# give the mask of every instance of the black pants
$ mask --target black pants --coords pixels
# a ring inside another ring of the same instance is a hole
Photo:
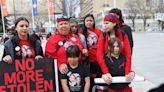
[[[96,62],[90,62],[90,67],[89,65],[90,69],[90,75],[91,73],[90,81],[91,79],[90,84],[91,84],[90,87],[90,92],[92,92],[92,89],[95,84],[94,82],[94,78],[100,78],[102,76],[102,72],[100,67],[98,63]]]

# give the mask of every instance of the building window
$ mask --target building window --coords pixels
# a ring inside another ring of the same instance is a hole
[[[103,8],[108,7],[110,7],[110,5],[108,4],[103,4],[102,6]]]

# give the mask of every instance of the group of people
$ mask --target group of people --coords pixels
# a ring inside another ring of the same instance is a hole
[[[95,20],[93,14],[87,14],[84,18],[84,24],[83,28],[79,29],[77,19],[73,17],[71,18],[64,16],[57,18],[57,32],[53,35],[47,39],[44,55],[41,45],[41,41],[40,41],[31,35],[28,34],[29,21],[25,18],[22,17],[17,19],[15,23],[15,30],[17,34],[8,40],[4,45],[4,54],[2,60],[10,65],[15,59],[30,58],[37,59],[37,60],[41,58],[46,57],[57,59],[57,65],[60,72],[59,74],[60,84],[60,92],[64,91],[65,92],[92,92],[92,89],[95,84],[94,82],[94,78],[98,78],[102,77],[104,80],[108,88],[106,90],[109,92],[132,92],[132,88],[128,86],[129,83],[124,84],[120,83],[112,84],[112,77],[117,76],[125,76],[128,80],[132,81],[135,75],[135,72],[131,70],[131,60],[133,45],[133,40],[131,30],[129,26],[125,24],[122,18],[122,14],[120,9],[116,8],[110,10],[108,14],[104,18],[104,30],[101,30],[95,26]],[[104,89],[99,89],[99,91],[103,92]]]

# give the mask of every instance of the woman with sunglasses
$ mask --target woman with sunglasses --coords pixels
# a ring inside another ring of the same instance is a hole
[[[35,38],[35,37],[31,35],[31,37],[28,33],[29,29],[29,22],[26,18],[22,17],[18,18],[15,22],[15,26],[14,30],[16,34],[11,38],[7,41],[5,42],[4,47],[3,61],[9,64],[12,64],[15,59],[31,58],[38,59],[43,57],[43,53],[40,41]]]

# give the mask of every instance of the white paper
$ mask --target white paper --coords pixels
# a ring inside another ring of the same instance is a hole
[[[112,77],[112,83],[122,83],[135,82],[141,82],[145,81],[145,78],[142,76],[135,76],[133,80],[131,81],[127,81],[125,76],[120,76],[116,77]],[[97,84],[105,84],[105,80],[104,82],[103,78],[94,78],[94,82]]]

